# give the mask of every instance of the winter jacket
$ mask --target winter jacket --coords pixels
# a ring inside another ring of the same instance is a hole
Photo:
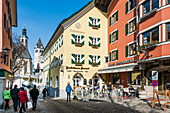
[[[19,99],[18,92],[19,94],[19,89],[17,88],[15,88],[11,90],[10,93],[13,100],[18,100]]]
[[[70,85],[67,85],[66,90],[67,93],[71,93],[72,90],[73,92],[73,90]]]
[[[5,90],[3,93],[4,100],[5,99],[10,99],[11,95],[10,97],[10,91],[9,90]]]
[[[20,103],[25,103],[27,99],[27,101],[29,101],[26,91],[22,91],[17,94],[20,96]]]
[[[34,100],[38,98],[39,93],[38,89],[34,88],[30,91],[30,95],[32,98]]]

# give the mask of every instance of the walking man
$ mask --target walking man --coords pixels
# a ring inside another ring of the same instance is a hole
[[[10,93],[9,88],[5,88],[7,89],[3,92],[3,96],[5,101],[5,110],[9,109],[9,102],[11,95],[10,97]]]
[[[13,102],[14,111],[17,112],[17,108],[18,104],[19,96],[18,97],[19,89],[17,88],[17,84],[16,86],[15,84],[14,89],[12,89],[10,93],[12,98]]]
[[[33,108],[31,109],[35,110],[36,108],[37,101],[39,94],[39,92],[37,88],[36,90],[36,85],[34,85],[34,88],[30,91],[30,95],[32,99],[33,103]]]
[[[70,96],[72,90],[73,92],[73,90],[70,85],[69,82],[67,86],[66,85],[67,98],[67,102],[70,102]]]
[[[43,94],[43,99],[45,100],[46,95],[47,91],[47,89],[45,87],[42,92]]]

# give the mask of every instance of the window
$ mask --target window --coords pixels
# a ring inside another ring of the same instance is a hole
[[[100,28],[100,19],[91,17],[89,17],[89,26],[93,27],[94,28]]]
[[[159,41],[159,27],[156,28],[143,34],[144,38],[144,40],[143,40],[145,45],[146,44],[147,44],[154,41]]]
[[[96,37],[92,37],[92,45],[97,45],[97,38]]]
[[[117,39],[118,41],[118,30],[115,31],[110,34],[110,43],[112,43],[116,41]]]
[[[131,44],[127,46],[126,47],[126,57],[136,55],[136,43],[133,43]]]
[[[129,33],[131,33],[135,31],[136,29],[136,19],[135,19],[130,22],[129,23]]]
[[[55,62],[55,67],[57,67],[58,59],[56,57]]]
[[[110,56],[110,61],[114,61],[118,59],[118,50],[113,50],[115,51],[111,51]]]
[[[5,57],[4,59],[4,63],[7,67],[8,65],[9,56],[3,56]]]
[[[136,7],[136,0],[128,0],[126,3],[126,14],[130,11]]]
[[[75,54],[75,61],[76,63],[80,63],[81,61],[80,62],[81,58],[81,55],[79,54]]]
[[[167,25],[167,40],[170,40],[170,23],[168,24]]]
[[[81,35],[75,35],[75,43],[76,43],[80,44],[81,42]]]
[[[170,4],[170,0],[167,0],[167,4]]]
[[[104,62],[107,63],[109,62],[109,57],[108,56],[104,56]]]
[[[149,0],[143,4],[143,8],[144,6],[143,11],[144,15],[156,8],[159,8],[159,0]]]
[[[8,30],[8,23],[6,14],[4,14],[4,26],[7,33]]]
[[[53,60],[51,63],[51,67],[53,70]]]
[[[39,50],[35,50],[35,53],[39,52],[37,51]]]
[[[127,23],[125,27],[125,31],[126,35],[131,34],[129,33],[134,33],[136,29],[136,16],[135,18],[131,20],[131,21]]]
[[[111,15],[110,20],[110,26],[111,26],[117,22],[118,20],[118,11],[115,12],[115,13]]]
[[[27,72],[27,62],[25,65],[25,70],[24,68],[26,74]]]
[[[92,59],[92,63],[96,63],[97,61],[97,56],[94,56],[93,54]]]

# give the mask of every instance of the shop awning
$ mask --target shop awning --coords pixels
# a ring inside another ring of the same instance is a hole
[[[111,73],[125,72],[129,72],[134,70],[134,67],[138,64],[134,63],[133,64],[129,64],[117,66],[110,67],[101,69],[98,70],[98,74]]]

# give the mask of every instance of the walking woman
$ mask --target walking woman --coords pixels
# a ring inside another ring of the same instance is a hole
[[[3,92],[3,96],[5,101],[5,110],[9,109],[9,102],[11,95],[10,97],[10,93],[9,88],[5,88],[7,89]]]
[[[21,90],[18,94],[20,97],[20,104],[21,102],[20,112],[18,113],[22,113],[22,108],[24,111],[25,112],[26,112],[25,107],[26,100],[27,101],[29,101],[26,91],[25,92],[24,88],[21,88]]]

